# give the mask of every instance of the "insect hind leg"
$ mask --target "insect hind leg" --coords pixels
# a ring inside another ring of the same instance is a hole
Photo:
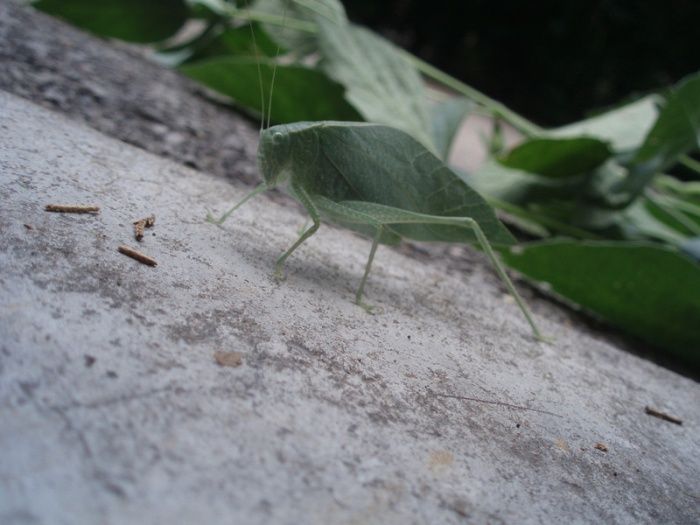
[[[362,301],[364,289],[373,261],[379,243],[383,233],[383,226],[379,225],[373,242],[363,276],[359,286],[357,290],[355,300],[356,304],[366,310],[368,313],[372,313],[374,307]]]
[[[551,339],[543,335],[540,331],[523,299],[517,291],[498,258],[495,254],[489,242],[478,223],[474,220],[470,218],[462,220],[473,230],[479,243],[495,268],[496,272],[503,282],[523,313],[531,328],[536,339],[543,342],[551,342]]]

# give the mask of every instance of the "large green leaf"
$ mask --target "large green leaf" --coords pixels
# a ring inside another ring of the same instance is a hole
[[[45,12],[58,16],[101,36],[112,37],[134,42],[154,42],[164,40],[176,33],[187,19],[190,13],[184,0],[39,0],[33,4]]]
[[[548,283],[553,291],[628,332],[656,346],[667,350],[696,365],[700,365],[700,265],[673,249],[645,243],[549,241],[530,244],[502,252],[505,262],[534,281]]]
[[[347,17],[343,5],[339,0],[257,0],[253,5],[254,11],[278,17],[280,24],[265,24],[264,29],[282,47],[301,55],[307,54],[317,50],[317,36],[314,28],[318,19],[324,20],[333,24],[347,24]]]
[[[430,134],[432,126],[425,102],[424,86],[420,77],[415,69],[394,45],[370,31],[350,24],[338,24],[322,19],[318,19],[320,49],[323,59],[320,67],[347,88],[347,98],[367,121],[392,126],[407,132],[437,154],[437,149]]]
[[[566,126],[547,131],[546,136],[557,138],[571,138],[588,137],[595,138],[608,143],[615,152],[623,152],[637,148],[641,145],[646,135],[653,125],[658,113],[656,106],[658,96],[652,95],[606,112],[586,120],[575,122]]]
[[[654,126],[647,136],[643,144],[629,165],[629,176],[622,189],[633,194],[640,192],[650,181],[655,174],[673,165],[681,155],[700,147],[700,72],[683,80],[672,91]]]
[[[226,56],[243,56],[252,57],[260,55],[268,57],[275,57],[278,51],[278,47],[262,29],[259,24],[251,23],[244,26],[227,28],[216,34],[195,49],[191,59],[201,60],[208,58]]]
[[[475,172],[468,175],[460,173],[461,178],[481,193],[499,200],[521,205],[529,204],[537,202],[545,202],[555,199],[573,199],[580,195],[586,181],[584,177],[551,178],[508,167],[493,160],[487,162]]]
[[[273,62],[252,58],[216,58],[181,66],[181,71],[211,88],[233,98],[237,103],[262,114],[263,100],[260,89],[260,75],[262,80],[266,118],[271,109],[272,122],[281,123],[310,120],[361,120],[359,114],[344,99],[342,86],[329,79],[321,72],[297,65],[278,65],[276,69],[271,108],[267,107],[274,66]]]
[[[640,196],[636,201],[618,215],[618,222],[623,229],[626,239],[645,238],[655,239],[676,246],[680,246],[687,240],[688,234],[666,211],[644,196]]]
[[[511,168],[553,178],[561,178],[584,174],[598,167],[612,155],[606,143],[595,138],[564,138],[560,139],[548,138],[533,138],[517,146],[504,157],[499,160],[501,164]]]
[[[187,62],[193,62],[215,57],[276,57],[279,49],[277,44],[273,42],[257,23],[249,23],[243,26],[233,27],[227,27],[215,21],[198,34],[189,40],[161,50],[155,54],[156,61],[169,67],[177,67]]]
[[[432,138],[440,157],[443,161],[447,161],[453,140],[463,121],[469,113],[476,105],[467,99],[458,97],[436,104],[430,111],[432,123]]]

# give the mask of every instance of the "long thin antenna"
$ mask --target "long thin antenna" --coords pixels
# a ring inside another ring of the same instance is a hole
[[[271,112],[272,104],[272,100],[277,68],[278,62],[278,58],[281,50],[281,46],[282,45],[278,44],[274,63],[269,94],[268,109],[267,128],[270,128],[272,110]],[[283,30],[286,22],[288,5],[285,1],[284,6],[282,28]]]
[[[261,114],[260,131],[262,132],[265,121],[265,96],[264,92],[262,74],[261,63],[261,55],[256,39],[252,20],[249,25],[256,61],[259,84],[260,93],[261,101]]]

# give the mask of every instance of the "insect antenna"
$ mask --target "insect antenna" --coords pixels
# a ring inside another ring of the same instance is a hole
[[[254,52],[256,60],[258,78],[261,102],[261,114],[260,131],[262,131],[264,126],[265,118],[265,97],[264,93],[261,63],[261,54],[256,39],[255,32],[253,28],[253,22],[251,21],[249,25],[253,47]]]
[[[268,106],[268,113],[266,127],[269,128],[271,123],[271,121],[273,93],[276,75],[279,56],[281,49],[281,44],[278,43],[274,62],[269,93]],[[282,22],[282,28],[284,28],[286,23],[287,11],[288,4],[284,2],[284,8]]]

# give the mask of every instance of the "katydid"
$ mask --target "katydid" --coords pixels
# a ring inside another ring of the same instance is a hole
[[[425,147],[403,131],[378,124],[323,121],[278,125],[262,130],[258,152],[258,163],[264,182],[250,194],[216,221],[220,224],[251,196],[284,183],[308,212],[313,223],[276,262],[276,275],[282,276],[285,261],[298,247],[318,230],[323,219],[372,237],[373,241],[363,275],[355,296],[356,303],[368,309],[363,300],[364,288],[379,244],[397,244],[404,238],[416,241],[434,241],[468,243],[478,242],[524,314],[536,338],[544,339],[527,307],[515,288],[493,250],[490,244],[511,245],[514,239],[482,197],[465,183],[449,168]]]

